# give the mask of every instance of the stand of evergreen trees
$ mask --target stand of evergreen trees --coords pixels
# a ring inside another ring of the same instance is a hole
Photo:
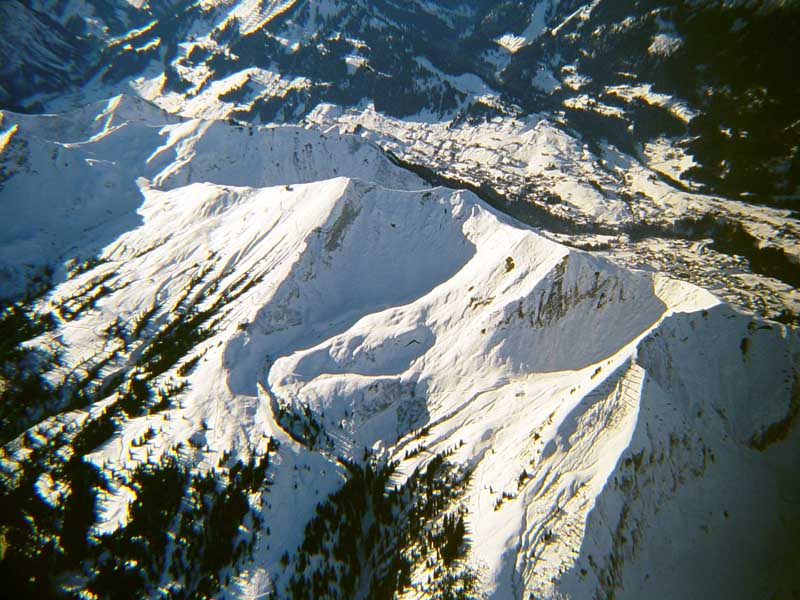
[[[177,302],[167,310],[155,303],[128,324],[118,317],[103,330],[104,344],[94,357],[78,365],[62,364],[62,356],[46,334],[92,310],[99,299],[120,289],[113,271],[89,279],[67,298],[45,300],[51,289],[51,271],[32,279],[28,292],[18,300],[0,303],[0,529],[0,574],[8,597],[31,598],[72,597],[87,589],[100,597],[137,598],[157,594],[179,598],[212,598],[221,585],[220,578],[234,572],[237,564],[253,551],[256,533],[261,530],[260,505],[268,486],[269,454],[200,475],[169,454],[159,465],[143,464],[121,481],[136,492],[126,526],[109,535],[95,536],[98,495],[110,492],[111,484],[100,469],[83,458],[110,440],[128,419],[167,410],[189,383],[163,375],[181,361],[188,366],[176,375],[183,378],[198,360],[185,360],[198,343],[209,336],[225,307],[262,279],[247,273],[230,283],[214,298],[228,272],[210,276],[217,261],[212,257],[189,281]],[[101,410],[94,410],[81,421],[67,412],[87,408],[110,397],[112,401]],[[103,263],[92,259],[72,270],[68,276],[76,277]],[[132,444],[144,446],[157,433],[152,428]],[[163,324],[153,332],[153,322],[161,313]],[[52,425],[35,425],[50,416],[56,417]],[[173,579],[163,580],[167,571]]]
[[[348,478],[340,490],[318,505],[316,514],[306,526],[302,543],[294,557],[284,556],[284,563],[293,570],[287,588],[277,597],[295,600],[349,599],[359,597],[375,600],[390,600],[410,586],[416,585],[430,598],[467,599],[474,590],[475,577],[459,560],[468,550],[467,530],[463,509],[451,510],[469,477],[437,454],[423,470],[417,469],[401,487],[392,487],[389,482],[397,463],[380,464],[370,457],[361,465],[340,458]],[[414,583],[414,574],[424,572],[423,581]]]

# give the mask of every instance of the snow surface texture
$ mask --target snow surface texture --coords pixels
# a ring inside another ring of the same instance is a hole
[[[102,331],[119,316],[129,322],[150,306],[171,307],[200,272],[220,285],[206,285],[201,306],[210,306],[241,277],[253,285],[219,312],[212,334],[191,351],[200,359],[175,407],[164,412],[132,419],[89,458],[121,481],[140,462],[156,459],[177,443],[195,440],[187,464],[204,472],[227,450],[244,455],[270,435],[281,442],[264,522],[272,532],[257,539],[254,559],[223,591],[228,598],[255,598],[286,585],[282,553],[294,553],[316,505],[342,482],[336,455],[358,461],[365,446],[399,462],[398,484],[438,451],[454,450],[449,459],[472,470],[463,500],[471,544],[462,562],[478,575],[478,597],[501,599],[620,597],[767,597],[784,592],[800,524],[800,486],[794,472],[800,438],[795,427],[782,439],[767,433],[791,420],[799,392],[800,344],[796,330],[744,316],[697,287],[649,273],[624,269],[596,256],[559,245],[491,208],[470,192],[431,186],[390,162],[379,149],[360,137],[287,127],[246,127],[170,117],[138,100],[120,97],[75,114],[30,117],[3,112],[4,152],[18,151],[18,167],[2,180],[0,260],[5,292],[21,284],[21,263],[44,264],[98,253],[103,263],[58,285],[48,298],[54,305],[99,275],[110,274],[111,291],[75,320],[61,322],[56,334],[68,365],[77,365],[105,346]],[[331,446],[313,450],[296,442],[275,419],[278,404],[311,409],[329,437]],[[132,491],[121,485],[103,501],[98,531],[111,531],[125,524]],[[407,598],[421,597],[430,570],[415,569]],[[163,307],[148,327],[156,331],[169,316]],[[150,426],[157,432],[144,445],[133,443]],[[159,381],[179,377],[172,367]],[[87,411],[67,415],[79,422]]]

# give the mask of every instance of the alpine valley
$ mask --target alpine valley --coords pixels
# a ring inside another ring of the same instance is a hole
[[[781,0],[161,0],[5,0],[0,8],[0,569],[5,596],[22,598],[433,599],[517,600],[800,598],[800,85],[792,70],[800,51],[800,5]]]

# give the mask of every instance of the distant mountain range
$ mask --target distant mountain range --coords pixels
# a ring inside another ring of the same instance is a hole
[[[4,55],[2,103],[7,107],[34,109],[72,85],[81,93],[85,84],[127,85],[138,77],[163,76],[149,95],[155,99],[177,94],[186,100],[210,91],[220,102],[231,102],[230,116],[249,121],[298,121],[322,101],[350,107],[369,100],[381,113],[402,117],[428,111],[439,116],[455,111],[486,116],[514,113],[559,113],[567,126],[590,139],[606,140],[633,154],[637,146],[663,136],[676,138],[697,163],[684,177],[713,192],[736,195],[748,192],[764,203],[797,207],[800,131],[796,122],[800,87],[790,75],[800,42],[794,33],[800,23],[800,11],[791,3],[773,1],[701,2],[694,0],[648,3],[544,1],[488,2],[405,2],[213,1],[130,2],[42,0],[4,3]],[[270,87],[254,70],[271,72],[285,84]]]

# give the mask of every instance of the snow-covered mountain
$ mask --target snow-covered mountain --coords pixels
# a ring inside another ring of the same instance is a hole
[[[0,572],[7,590],[18,597],[179,598],[492,598],[793,598],[798,595],[800,352],[796,318],[800,304],[791,89],[773,89],[780,65],[756,77],[751,56],[737,58],[741,79],[729,72],[730,45],[713,52],[712,41],[731,36],[776,57],[763,28],[791,26],[796,10],[782,3],[620,2],[294,1],[111,2],[95,0],[0,3],[0,103],[0,229]],[[761,85],[747,111],[727,113],[719,102],[738,102]],[[724,124],[741,143],[734,147],[706,135]],[[740,135],[771,110],[762,138]],[[780,174],[756,190],[748,182],[767,172]],[[728,160],[726,174],[710,167]]]
[[[15,1],[3,5],[8,18],[0,20],[8,59],[0,75],[0,106],[23,112],[60,111],[120,94],[135,94],[181,116],[258,123],[296,123],[324,130],[333,126],[357,131],[417,168],[429,168],[456,187],[479,187],[481,196],[533,225],[546,228],[558,242],[601,251],[623,267],[647,266],[705,287],[754,312],[790,323],[800,314],[798,191],[797,125],[800,91],[791,75],[800,15],[794,3],[666,1],[645,4],[608,1],[527,0],[522,2],[388,2],[206,0],[199,2]]]
[[[797,331],[739,314],[699,288],[657,275],[622,269],[601,258],[557,244],[489,207],[471,192],[430,186],[358,136],[174,118],[137,99],[120,97],[64,116],[3,115],[13,144],[26,157],[4,183],[3,260],[10,285],[25,273],[11,265],[59,263],[71,254],[79,259],[54,273],[55,288],[5,310],[3,437],[6,508],[20,515],[4,524],[6,567],[33,574],[26,591],[87,589],[99,595],[217,594],[249,598],[272,592],[278,597],[558,597],[693,595],[712,576],[719,597],[789,591],[800,489],[792,470],[797,453],[798,346]],[[31,555],[54,566],[46,576],[23,565]],[[82,498],[97,510],[76,511]]]

